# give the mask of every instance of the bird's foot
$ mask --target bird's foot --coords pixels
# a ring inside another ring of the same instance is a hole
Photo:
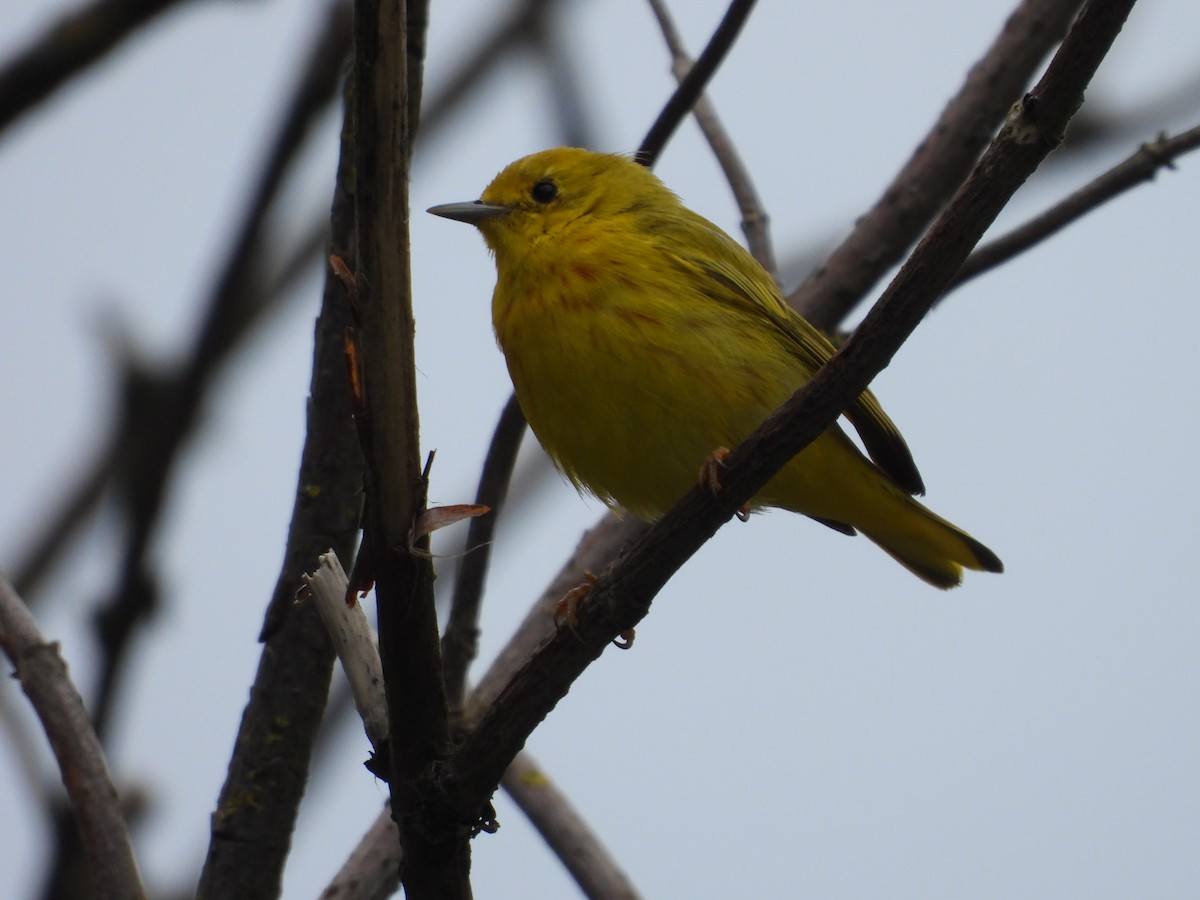
[[[560,630],[565,626],[578,638],[579,610],[582,603],[594,588],[599,579],[597,575],[589,570],[584,570],[584,581],[567,591],[556,604],[554,610],[554,624]],[[620,649],[628,649],[632,646],[635,636],[634,628],[622,631],[612,643]]]
[[[725,461],[731,452],[727,447],[719,446],[706,458],[699,471],[698,480],[701,485],[707,487],[715,495],[721,492],[720,471],[725,465]],[[751,510],[749,504],[745,503],[734,513],[738,519],[743,522],[748,521]]]

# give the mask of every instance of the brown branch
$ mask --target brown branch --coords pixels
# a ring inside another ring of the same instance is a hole
[[[616,861],[576,811],[571,803],[528,753],[518,753],[504,774],[502,785],[570,873],[586,897],[596,900],[635,900],[640,896]]]
[[[361,429],[366,464],[368,497],[364,544],[374,562],[380,648],[388,704],[391,807],[399,829],[403,858],[402,881],[409,900],[469,898],[469,825],[457,820],[428,820],[418,803],[418,784],[427,767],[447,753],[449,732],[427,538],[412,548],[412,528],[425,503],[425,481],[421,468],[415,380],[414,332],[409,271],[408,203],[411,145],[408,99],[409,43],[418,38],[406,32],[405,3],[358,0],[355,11],[354,153],[358,247],[356,276],[361,323],[359,332],[366,410]]]
[[[177,0],[99,0],[93,3],[65,13],[42,34],[0,70],[0,133],[76,74],[103,56],[136,30],[176,4]]]
[[[979,247],[966,261],[948,287],[947,292],[1000,265],[1060,231],[1080,218],[1133,187],[1152,181],[1161,168],[1174,168],[1174,160],[1186,153],[1200,147],[1200,125],[1173,137],[1161,135],[1152,142],[1145,143],[1129,157],[1046,211],[1008,233]]]
[[[731,48],[753,8],[755,0],[731,0],[730,5],[702,53],[666,104],[644,138],[636,155],[637,162],[652,168],[671,136],[689,113]]]
[[[769,220],[751,177],[728,134],[722,125],[710,100],[702,92],[693,105],[692,112],[730,186],[742,217],[741,225],[747,240],[748,249],[764,269],[778,281],[778,270],[769,233]],[[693,62],[687,53],[679,33],[663,0],[648,0],[673,59],[672,70],[677,80],[682,83],[692,68]]]
[[[1047,53],[1060,40],[1080,4],[1077,0],[1022,0],[984,56],[971,69],[965,81],[909,159],[870,210],[857,220],[853,231],[826,260],[787,300],[818,328],[831,331],[885,273],[897,264],[967,175],[1012,103],[1019,97]]]
[[[326,888],[320,894],[319,900],[386,900],[394,895],[400,885],[398,874],[402,858],[397,829],[389,810],[385,808],[377,817]]]
[[[560,20],[550,15],[534,17],[526,41],[537,61],[544,69],[541,79],[550,95],[554,118],[557,122],[557,131],[562,136],[556,139],[561,146],[584,147],[595,147],[595,128],[590,115],[586,80],[580,71],[582,59],[557,25]]]
[[[471,519],[464,554],[459,566],[442,643],[443,667],[447,699],[453,709],[461,706],[465,690],[467,670],[478,653],[478,624],[485,580],[491,553],[491,546],[499,515],[506,498],[518,451],[526,430],[526,422],[516,398],[513,394],[506,403],[496,427],[483,466],[475,502],[490,507],[492,513]]]
[[[585,532],[575,550],[533,605],[506,645],[497,655],[464,704],[462,719],[464,725],[473,725],[494,702],[501,690],[542,645],[555,635],[554,608],[565,593],[579,583],[582,571],[604,572],[617,561],[622,551],[649,531],[649,526],[636,519],[619,519],[607,512],[594,527]],[[503,779],[502,785],[513,796],[532,823],[542,834],[557,834],[567,828],[572,838],[565,842],[547,841],[589,897],[620,897],[637,896],[629,880],[600,840],[553,789],[539,790],[537,785],[521,785],[520,774]],[[510,767],[518,774],[525,764],[519,753]]]
[[[531,36],[542,31],[542,23],[560,0],[523,0],[509,5],[507,15],[473,47],[465,50],[459,56],[461,61],[424,108],[421,119],[422,141],[427,140],[431,131],[442,126],[446,121],[474,92],[489,83],[488,76],[513,53],[526,47]]]
[[[529,610],[525,618],[473,689],[464,708],[464,720],[473,727],[482,715],[494,704],[504,687],[535,653],[540,646],[555,635],[554,608],[567,591],[578,585],[584,571],[604,572],[617,562],[622,551],[650,532],[650,526],[634,518],[619,519],[610,513],[605,513],[597,523],[583,534],[574,551]]]
[[[43,578],[52,570],[71,543],[81,532],[89,517],[98,506],[111,477],[117,456],[117,442],[111,438],[90,462],[84,464],[83,470],[73,474],[73,486],[63,491],[55,509],[39,527],[19,559],[12,567],[12,580],[17,591],[32,602],[36,599],[36,592]]]
[[[93,896],[104,898],[145,898],[116,789],[111,779],[102,749],[82,700],[70,680],[56,644],[45,641],[30,613],[5,576],[0,572],[0,644],[15,669],[15,673],[40,720],[54,752],[74,812],[92,876]]]
[[[104,735],[124,665],[126,647],[139,624],[152,613],[157,603],[157,585],[146,559],[179,452],[193,432],[211,379],[236,345],[275,299],[264,291],[263,251],[267,218],[287,172],[299,152],[304,138],[334,95],[348,43],[345,13],[333,6],[308,51],[308,61],[265,158],[262,173],[242,219],[225,266],[212,288],[199,332],[181,370],[162,375],[131,366],[128,376],[118,458],[120,495],[128,513],[128,534],[115,590],[97,614],[97,631],[105,659],[93,708],[97,732]]]
[[[358,528],[363,465],[351,416],[341,340],[351,318],[341,282],[327,276],[321,312],[316,325],[306,434],[285,554],[260,637],[265,642],[249,701],[244,711],[226,779],[211,821],[211,838],[198,889],[206,897],[277,896],[295,822],[311,766],[313,746],[325,705],[334,656],[316,610],[293,604],[303,574],[330,545],[349,560]],[[352,260],[352,202],[345,171],[339,171],[331,216],[333,249]],[[326,37],[330,80],[333,84],[349,38],[349,8],[344,3],[331,8]]]
[[[601,842],[536,763],[525,754],[518,754],[505,776],[504,785],[589,897],[629,898],[637,896],[628,879]],[[320,568],[303,579],[308,590],[307,601],[317,606],[333,641],[354,696],[354,701],[373,746],[379,749],[387,738],[387,704],[378,672],[380,665],[377,644],[370,634],[360,607],[346,608],[345,600],[347,580],[336,556],[322,555]],[[355,898],[388,896],[398,885],[400,850],[397,830],[386,811],[370,827],[322,897]],[[551,620],[548,614],[538,616],[537,628]]]
[[[596,586],[580,614],[577,632],[563,630],[542,646],[500,693],[462,745],[439,772],[437,792],[430,792],[429,803],[447,803],[464,815],[486,801],[529,734],[567,692],[573,682],[619,633],[633,627],[648,611],[651,600],[676,570],[788,460],[825,429],[887,363],[940,295],[973,246],[1019,186],[1059,142],[1067,122],[1082,101],[1083,90],[1121,28],[1133,1],[1097,0],[1086,5],[1037,87],[1012,109],[999,135],[855,334],[832,360],[729,456],[719,496],[697,485],[640,540]]]
[[[125,433],[145,430],[146,416],[125,417],[123,428],[113,432],[104,446],[75,478],[74,486],[63,490],[56,508],[39,527],[35,536],[28,541],[28,547],[12,567],[12,583],[21,595],[35,600],[38,586],[81,532],[89,517],[100,503],[117,467],[121,449],[134,439]],[[304,229],[263,288],[263,297],[282,299],[309,270],[309,266],[328,243],[328,221]],[[132,364],[127,353],[115,360],[114,367],[125,366],[127,379],[153,378],[152,373],[145,373]]]

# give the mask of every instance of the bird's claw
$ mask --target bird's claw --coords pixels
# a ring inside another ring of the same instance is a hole
[[[594,588],[599,579],[597,575],[589,570],[584,570],[584,581],[567,591],[556,604],[554,610],[554,624],[560,631],[565,625],[578,639],[579,607]],[[621,632],[612,642],[618,649],[628,649],[632,646],[635,636],[635,629],[628,629]]]
[[[585,570],[583,574],[585,580],[566,592],[556,604],[554,610],[554,625],[560,630],[566,625],[578,638],[578,612],[580,605],[593,589],[598,581],[598,577],[591,570]]]
[[[727,447],[719,446],[705,459],[699,470],[698,479],[700,484],[710,489],[713,494],[719,493],[721,489],[720,476],[720,469],[724,467],[726,458],[730,455],[730,451]]]
[[[732,452],[726,447],[719,445],[705,460],[700,469],[698,479],[700,484],[709,488],[714,495],[719,493],[722,488],[720,481],[720,470],[725,467],[725,461]],[[736,517],[743,522],[748,521],[751,510],[747,502],[741,506],[735,513]]]

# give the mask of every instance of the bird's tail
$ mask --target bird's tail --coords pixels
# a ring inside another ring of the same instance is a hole
[[[990,549],[918,502],[863,456],[840,430],[831,428],[769,482],[759,502],[765,506],[777,506],[807,515],[842,532],[852,533],[856,528],[921,579],[944,590],[961,583],[963,569],[996,572],[1004,570],[1001,561]]]
[[[917,576],[934,586],[945,589],[957,586],[961,581],[963,569],[1001,573],[1004,566],[996,554],[983,544],[897,489],[892,495],[893,507],[891,514],[881,521],[859,524],[861,532]]]

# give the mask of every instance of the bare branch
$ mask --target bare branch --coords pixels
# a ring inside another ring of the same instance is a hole
[[[350,605],[345,602],[348,580],[336,552],[332,550],[320,556],[318,569],[302,579],[321,618],[347,679],[355,705],[362,720],[367,737],[375,748],[381,747],[388,735],[387,708],[383,688],[383,677],[377,642],[360,603]]]
[[[82,700],[72,684],[56,644],[46,642],[32,616],[5,576],[0,572],[0,644],[13,665],[18,679],[41,721],[55,755],[77,821],[90,867],[97,898],[145,898],[124,818],[121,813],[118,795],[109,773],[102,748]]]
[[[379,814],[327,887],[320,893],[320,900],[384,900],[394,895],[399,886],[399,871],[402,857],[398,831],[389,809],[385,808]]]
[[[624,872],[576,811],[568,799],[529,754],[522,752],[515,757],[505,773],[501,784],[530,820],[552,850],[564,864],[585,895],[593,900],[635,900],[640,896]]]
[[[722,169],[732,190],[742,216],[741,224],[750,251],[764,268],[778,281],[778,271],[769,233],[769,219],[748,172],[729,136],[721,124],[711,101],[702,92],[693,105],[692,112]],[[682,85],[693,64],[663,0],[649,0],[673,60],[672,71]]]
[[[652,168],[668,140],[691,110],[696,100],[700,96],[731,48],[753,8],[755,0],[732,0],[723,18],[696,62],[662,110],[643,140],[636,156],[638,162]]]
[[[884,274],[896,264],[965,178],[1013,102],[1019,97],[1049,50],[1061,39],[1080,4],[1077,0],[1022,0],[984,56],[973,66],[961,88],[873,207],[857,221],[853,231],[826,260],[787,300],[820,329],[832,330]]]
[[[106,660],[94,705],[97,731],[103,736],[123,668],[127,643],[141,621],[152,612],[157,602],[157,586],[147,563],[147,555],[179,453],[197,421],[208,386],[220,365],[267,308],[271,298],[263,290],[266,280],[262,267],[265,224],[286,172],[299,152],[305,136],[335,94],[337,76],[348,49],[348,25],[344,9],[334,6],[314,37],[307,63],[265,160],[259,183],[250,201],[225,266],[212,289],[201,328],[183,368],[175,373],[160,375],[133,368],[129,371],[125,417],[120,432],[122,444],[118,457],[123,501],[129,512],[128,537],[116,590],[97,615],[97,626]]]
[[[467,671],[478,652],[478,623],[485,579],[491,552],[491,544],[500,512],[504,504],[520,444],[526,431],[526,421],[513,394],[503,409],[487,453],[476,496],[476,503],[491,507],[491,514],[472,519],[469,527],[465,552],[460,563],[442,642],[444,676],[448,701],[453,708],[461,706],[465,688]]]
[[[545,19],[560,0],[523,0],[509,5],[507,15],[473,47],[463,50],[458,66],[427,104],[421,117],[422,141],[427,140],[430,131],[443,125],[448,117],[475,91],[487,83],[488,76],[513,53],[526,47],[531,37],[540,33]]]
[[[327,275],[321,313],[316,326],[306,436],[284,558],[260,636],[265,643],[249,701],[242,718],[229,769],[212,821],[212,833],[198,892],[205,896],[276,896],[309,771],[315,741],[327,696],[334,655],[316,610],[293,603],[303,573],[331,545],[349,560],[358,529],[363,465],[351,416],[342,345],[343,335],[351,320],[341,281]],[[346,170],[339,170],[332,207],[331,230],[334,250],[352,260],[353,230],[352,202]],[[342,4],[339,27],[344,41],[350,25]]]
[[[177,0],[99,0],[65,14],[0,71],[0,132],[62,85],[71,77],[102,57],[137,29],[176,4]]]
[[[427,537],[414,543],[411,531],[425,504],[426,483],[420,460],[408,230],[412,122],[408,119],[409,42],[422,39],[408,33],[409,17],[404,2],[357,1],[355,11],[354,159],[358,252],[356,278],[361,321],[359,335],[366,413],[360,420],[369,491],[363,545],[374,567],[380,646],[388,705],[391,803],[403,850],[402,882],[410,900],[470,898],[468,838],[475,818],[427,818],[418,794],[425,770],[446,753],[450,741]]]
[[[493,705],[504,687],[545,642],[553,638],[557,630],[554,624],[554,608],[566,592],[579,584],[583,571],[604,572],[616,563],[623,551],[649,532],[650,526],[634,518],[620,519],[606,512],[595,525],[583,534],[574,551],[529,610],[525,618],[474,688],[465,706],[464,717],[468,724],[475,725],[482,714]]]
[[[536,763],[524,753],[519,753],[506,776],[503,784],[590,898],[632,898],[638,895],[607,849]],[[383,691],[378,654],[359,606],[349,609],[344,601],[348,581],[335,553],[322,555],[320,568],[304,580],[336,647],[372,744],[379,749],[387,738],[386,701]],[[398,884],[400,852],[398,832],[385,809],[372,825],[321,897],[342,900],[388,896]],[[540,615],[538,625],[550,621],[549,615]]]
[[[947,292],[1000,265],[1051,236],[1088,213],[1135,186],[1152,181],[1161,168],[1174,168],[1174,159],[1200,146],[1200,125],[1173,137],[1161,135],[1153,141],[1142,145],[1135,153],[1040,215],[1005,235],[985,244],[972,253],[948,287]]]
[[[80,533],[88,518],[98,505],[110,480],[117,458],[118,442],[111,437],[90,462],[83,464],[83,471],[73,473],[72,486],[63,491],[57,506],[44,523],[38,526],[26,550],[12,568],[14,585],[21,594],[32,598],[44,576],[51,571],[70,544]]]

